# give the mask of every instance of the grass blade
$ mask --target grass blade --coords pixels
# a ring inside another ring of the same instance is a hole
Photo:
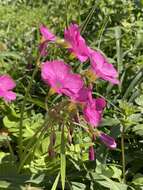
[[[128,98],[130,93],[135,87],[135,86],[141,82],[143,74],[143,70],[142,70],[140,71],[139,71],[135,77],[134,77],[129,86],[124,94],[123,99],[127,99]]]
[[[117,62],[118,73],[121,73],[123,69],[122,59],[121,50],[120,43],[121,33],[121,29],[118,25],[116,28],[115,26],[115,32],[116,44],[116,48]]]
[[[62,189],[64,190],[65,186],[65,182],[66,170],[66,159],[65,150],[65,146],[64,131],[64,126],[62,126],[61,139],[61,167],[60,172],[61,170],[61,177]]]
[[[96,5],[95,4],[89,13],[81,27],[81,34],[83,34],[86,29],[86,28],[92,17],[96,9]]]
[[[51,189],[52,190],[56,190],[57,188],[58,183],[60,175],[60,172],[59,172],[55,180]]]

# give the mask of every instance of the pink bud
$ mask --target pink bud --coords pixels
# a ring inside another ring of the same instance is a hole
[[[95,160],[95,153],[93,145],[89,147],[89,160],[91,160],[91,161]]]
[[[100,140],[109,148],[111,149],[115,149],[117,145],[114,139],[115,138],[113,138],[102,132],[101,132],[99,136]]]

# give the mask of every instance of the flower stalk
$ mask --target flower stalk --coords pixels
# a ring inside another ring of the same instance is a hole
[[[40,62],[40,57],[39,55],[36,62],[36,66],[34,70],[31,78],[27,88],[25,94],[21,108],[20,116],[19,131],[19,148],[18,146],[19,150],[18,150],[20,161],[22,160],[23,144],[23,124],[24,114],[26,102],[31,88],[32,87],[32,83],[38,71]]]
[[[125,168],[125,147],[124,142],[125,130],[123,124],[122,126],[121,139],[121,145],[122,159],[122,169],[123,179],[123,183],[126,183]]]

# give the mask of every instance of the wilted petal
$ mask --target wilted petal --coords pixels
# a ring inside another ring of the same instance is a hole
[[[46,41],[42,42],[39,46],[39,51],[41,56],[46,56],[48,53],[46,49],[47,47],[47,43],[49,42]]]

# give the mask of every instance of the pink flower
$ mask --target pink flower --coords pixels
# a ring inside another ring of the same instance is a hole
[[[56,39],[56,36],[50,32],[46,26],[42,24],[40,27],[40,32],[44,38],[45,40],[49,41],[53,41],[53,43]]]
[[[50,85],[56,92],[60,94],[64,94],[72,98],[72,97],[76,95],[83,86],[84,83],[80,76],[81,75],[71,73],[71,69],[70,66],[66,65],[63,61],[53,60],[55,61],[48,61],[42,64],[42,75],[41,73],[42,78],[45,82],[46,83]]]
[[[115,138],[113,138],[102,132],[101,132],[99,136],[100,140],[109,148],[111,149],[115,149],[117,145],[114,139]]]
[[[119,84],[119,80],[117,79],[118,75],[117,71],[116,70],[113,66],[112,64],[108,63],[107,59],[98,51],[95,51],[90,49],[90,56],[91,64],[93,72],[95,72],[96,75],[101,78],[108,81],[113,84]]]
[[[80,34],[80,32],[79,28],[77,24],[70,24],[69,28],[67,29],[65,29],[64,33],[64,37],[67,42],[68,42],[69,46],[69,51],[73,54],[82,62],[86,61],[88,59],[88,55],[89,53],[88,48],[84,39]]]
[[[42,35],[42,41],[39,46],[39,51],[41,56],[46,56],[47,52],[46,47],[47,49],[48,42],[51,42],[49,41],[54,42],[56,40],[56,36],[50,32],[46,26],[42,24],[40,27],[40,32]]]
[[[10,102],[11,100],[15,100],[16,99],[16,95],[13,91],[12,93],[12,90],[16,85],[12,78],[8,75],[4,75],[0,76],[0,97],[3,97],[5,101]]]
[[[103,98],[99,98],[95,99],[90,98],[86,105],[85,106],[83,110],[84,117],[87,122],[94,127],[97,127],[101,121],[102,114],[103,110],[106,105],[106,103],[104,99]]]

